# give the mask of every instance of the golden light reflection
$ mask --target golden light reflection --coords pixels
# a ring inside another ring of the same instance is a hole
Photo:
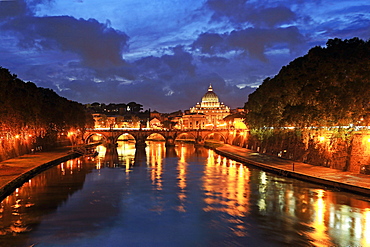
[[[267,180],[266,176],[266,172],[262,171],[260,173],[259,192],[261,195],[265,195]],[[266,211],[266,198],[265,196],[261,196],[258,201],[258,206],[260,211],[262,212]]]
[[[77,159],[74,159],[63,163],[58,166],[48,170],[40,174],[29,180],[2,201],[0,205],[0,233],[3,239],[6,238],[16,238],[18,235],[22,235],[33,230],[34,226],[39,224],[39,222],[45,213],[45,206],[46,200],[42,197],[46,194],[50,195],[55,194],[59,200],[63,200],[68,197],[73,190],[68,186],[64,186],[58,187],[58,185],[63,184],[67,181],[77,181],[75,180],[82,177],[78,175],[79,166],[81,161]],[[50,205],[57,205],[50,201]]]
[[[182,144],[180,150],[180,162],[185,162],[185,157],[187,156],[185,156],[187,151],[187,147],[186,149],[185,145]]]
[[[320,189],[316,191],[317,195],[317,199],[313,206],[314,208],[314,221],[312,225],[313,228],[314,226],[315,231],[313,232],[311,236],[316,246],[327,246],[330,242],[326,233],[327,229],[324,219],[325,214],[326,210],[326,204],[323,198],[324,198],[324,190]]]
[[[105,157],[106,149],[107,148],[103,145],[100,145],[96,147],[96,151],[98,152],[98,156],[97,157],[99,161]]]
[[[64,163],[61,163],[60,168],[63,175],[65,175],[65,172]]]
[[[177,210],[181,212],[186,212],[185,203],[187,198],[186,194],[187,186],[187,165],[188,165],[185,161],[185,154],[187,150],[185,146],[182,146],[180,150],[181,150],[180,155],[180,161],[179,159],[177,170],[178,170],[177,175],[177,185],[179,189],[179,191],[177,194],[178,198],[181,204],[177,206]]]
[[[238,220],[238,217],[244,217],[250,212],[249,203],[249,190],[250,172],[247,167],[234,161],[223,158],[215,154],[213,150],[208,150],[208,155],[203,179],[204,183],[205,198],[204,200],[207,205],[203,210],[207,212],[212,211],[218,211],[226,213],[234,217],[230,221],[232,227],[231,228],[235,235],[240,236],[245,236],[246,233],[244,224]]]
[[[99,170],[102,168],[101,159],[98,159],[95,167],[98,171]]]
[[[329,237],[327,233],[327,225],[325,221],[326,210],[325,191],[321,189],[317,189],[319,190],[315,190],[317,198],[316,199],[313,204],[313,221],[310,226],[314,229],[314,231],[309,233],[310,236],[313,244],[316,246],[320,246],[324,247],[329,246],[332,244]]]
[[[364,228],[362,238],[363,236],[362,245],[365,246],[370,246],[370,208],[366,208],[364,211],[363,216],[363,224]]]
[[[164,143],[160,142],[148,142],[149,145],[147,146],[146,150],[147,156],[148,166],[153,168],[149,170],[151,176],[152,184],[155,185],[155,186],[157,190],[161,190],[163,185],[162,183],[163,165],[163,159],[165,155],[165,152]]]
[[[121,166],[125,167],[125,172],[128,173],[132,171],[131,168],[133,166],[135,159],[135,153],[136,151],[135,146],[135,142],[131,141],[124,141],[122,142],[118,142],[117,151],[120,163]]]
[[[260,172],[258,184],[258,190],[260,197],[257,202],[259,212],[263,215],[269,217],[273,217],[278,213],[284,212],[287,216],[287,220],[297,218],[298,221],[306,221],[311,230],[302,232],[312,241],[312,245],[317,246],[369,246],[370,232],[370,203],[356,199],[348,195],[339,194],[321,189],[299,190],[287,184],[281,184],[275,179],[268,179],[265,172]]]

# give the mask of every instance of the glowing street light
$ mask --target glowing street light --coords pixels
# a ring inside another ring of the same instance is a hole
[[[74,146],[75,132],[68,132],[67,137],[70,138],[71,144],[71,148],[73,152],[74,150]]]

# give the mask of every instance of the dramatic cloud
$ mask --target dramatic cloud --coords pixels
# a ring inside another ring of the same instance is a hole
[[[0,21],[5,19],[8,18],[21,15],[25,15],[29,11],[28,7],[26,3],[22,1],[0,1]]]
[[[357,37],[368,40],[370,36],[370,6],[366,0],[342,0],[338,1],[324,0],[305,1],[301,0],[210,0],[202,1],[194,0],[184,1],[170,0],[156,1],[148,0],[102,1],[24,0],[0,1],[0,66],[7,68],[23,80],[35,82],[39,86],[53,89],[60,95],[79,102],[126,103],[133,101],[143,104],[144,108],[166,112],[188,109],[200,100],[211,83],[222,102],[232,107],[242,107],[247,100],[249,95],[265,78],[276,75],[281,68],[297,57],[303,55],[312,47],[318,45],[325,45],[328,39],[335,38],[347,39]]]
[[[290,23],[296,20],[296,16],[294,12],[289,8],[281,5],[274,7],[269,7],[264,6],[263,1],[259,2],[258,1],[254,2],[245,0],[235,0],[232,5],[229,0],[209,0],[205,3],[210,9],[214,11],[212,18],[213,21],[224,21],[225,19],[239,25],[246,23],[252,24],[256,27],[273,27],[279,25]]]
[[[224,35],[204,33],[200,35],[198,39],[193,43],[192,48],[198,48],[203,53],[213,54],[220,53],[224,53],[232,51],[241,51],[244,53],[248,53],[252,58],[256,58],[264,61],[266,60],[265,53],[267,49],[276,46],[284,46],[290,50],[293,50],[304,41],[304,38],[296,27],[289,27],[287,28],[265,29],[249,28],[238,31],[233,31],[229,34],[224,34]]]
[[[127,46],[128,36],[122,32],[112,29],[106,24],[102,24],[93,19],[84,20],[66,16],[50,17],[33,17],[23,16],[12,20],[3,26],[3,29],[16,32],[19,38],[19,45],[23,48],[52,49],[59,49],[62,51],[70,51],[80,55],[86,65],[95,67],[118,66],[123,64],[122,52]]]

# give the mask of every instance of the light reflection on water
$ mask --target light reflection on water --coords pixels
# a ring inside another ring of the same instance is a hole
[[[197,148],[190,144],[179,144],[174,148],[165,148],[163,142],[150,142],[148,146],[135,152],[134,143],[129,141],[119,142],[117,150],[106,150],[103,146],[98,146],[99,154],[94,160],[77,159],[66,162],[35,177],[1,202],[0,209],[0,246],[29,246],[33,244],[37,246],[370,246],[370,199],[344,193],[331,191],[321,187],[303,182],[273,175],[241,164],[216,154],[211,150]]]

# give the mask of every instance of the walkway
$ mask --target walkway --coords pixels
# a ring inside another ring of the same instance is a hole
[[[18,187],[40,172],[52,166],[78,156],[78,154],[74,153],[69,153],[70,148],[61,148],[51,151],[45,151],[37,152],[33,154],[27,154],[16,158],[10,159],[0,162],[0,201],[4,199],[8,195],[11,193]]]
[[[222,155],[233,159],[237,161],[255,166],[265,170],[285,176],[320,184],[344,191],[359,193],[370,197],[370,175],[359,174],[337,170],[319,166],[310,165],[305,163],[297,162],[268,155],[257,153],[251,150],[235,146],[227,145],[215,149],[216,152]]]

